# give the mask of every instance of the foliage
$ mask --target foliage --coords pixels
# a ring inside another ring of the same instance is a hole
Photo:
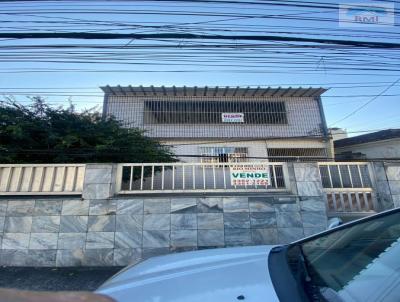
[[[67,108],[60,107],[56,108],[49,106],[41,97],[34,97],[32,105],[28,106],[17,103],[14,99],[8,98],[0,104],[0,163],[68,163],[109,162],[170,162],[177,161],[168,147],[162,145],[155,140],[146,136],[142,130],[134,128],[129,129],[125,128],[116,120],[112,118],[104,119],[99,113],[92,109],[79,112],[71,105]]]

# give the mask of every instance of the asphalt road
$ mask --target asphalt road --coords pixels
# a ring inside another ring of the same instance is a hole
[[[93,291],[105,281],[121,269],[113,267],[105,268],[33,268],[11,267],[0,267],[0,288],[11,288],[27,290],[46,291],[60,291],[64,290],[85,291]]]

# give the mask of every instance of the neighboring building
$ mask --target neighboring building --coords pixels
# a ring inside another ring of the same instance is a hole
[[[363,159],[386,158],[384,159],[393,158],[400,158],[400,129],[389,129],[380,131],[334,141],[335,155],[337,159]]]
[[[346,130],[341,128],[329,128],[330,136],[331,134],[332,141],[334,141],[346,138],[348,137],[348,135]]]
[[[165,144],[174,146],[174,151],[184,161],[222,162],[233,161],[240,161],[245,157],[250,157],[252,161],[267,157],[274,161],[296,160],[300,157],[320,157],[324,158],[333,156],[320,97],[327,90],[323,88],[274,88],[184,87],[136,87],[106,86],[101,88],[105,94],[103,110],[104,116],[114,116],[127,127],[136,127],[146,130],[147,135],[156,138]],[[201,156],[201,158],[191,157],[185,155]]]

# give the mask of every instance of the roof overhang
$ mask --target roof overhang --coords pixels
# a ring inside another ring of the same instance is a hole
[[[212,87],[204,86],[206,87],[185,87],[187,86],[179,87],[167,87],[163,86],[159,87],[149,86],[150,87],[138,86],[108,86],[100,87],[106,95],[127,96],[148,97],[155,96],[160,97],[164,96],[193,97],[269,97],[319,97],[329,89],[322,88],[315,88],[311,87],[307,88],[297,87],[299,88],[265,87],[256,87],[252,88],[248,87],[231,87],[227,86],[221,87],[216,86]]]
[[[347,147],[351,146],[364,144],[382,141],[386,141],[400,138],[400,129],[385,129],[387,130],[383,130],[357,136],[341,139],[334,141],[334,147],[337,148]]]

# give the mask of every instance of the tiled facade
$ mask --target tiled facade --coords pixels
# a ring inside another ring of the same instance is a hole
[[[177,251],[229,246],[286,243],[326,228],[326,218],[323,199],[306,199],[293,196],[284,196],[278,197],[267,196],[263,197],[177,197],[157,199],[147,198],[125,198],[96,200],[66,199],[2,200],[1,204],[7,208],[1,220],[3,228],[0,265],[74,266],[79,265],[97,266],[101,265],[112,266],[124,265],[156,255]],[[28,203],[33,207],[22,207],[16,214],[14,205]],[[313,201],[313,206],[305,206],[309,200]],[[49,204],[55,204],[54,208],[49,212]]]
[[[327,226],[326,201],[323,193],[317,163],[295,163],[289,167],[290,191],[286,194],[273,194],[232,196],[178,196],[150,197],[117,196],[113,193],[114,165],[88,165],[85,180],[83,198],[54,198],[0,199],[0,265],[11,266],[121,266],[154,256],[174,252],[218,247],[286,243],[323,231]],[[375,165],[376,190],[381,202],[388,208],[400,206],[400,165]],[[105,187],[105,190],[95,190],[96,187]]]

